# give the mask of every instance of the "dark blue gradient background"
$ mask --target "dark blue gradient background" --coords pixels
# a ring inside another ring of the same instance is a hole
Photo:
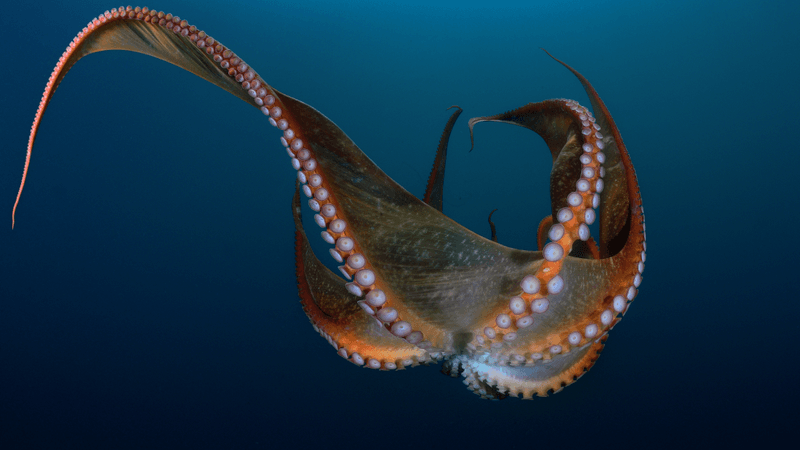
[[[637,169],[647,213],[648,261],[640,294],[591,372],[554,397],[485,402],[431,366],[390,373],[361,369],[342,360],[312,329],[299,305],[294,277],[293,227],[290,209],[295,175],[273,129],[259,112],[207,82],[161,61],[131,53],[106,52],[83,59],[65,79],[44,117],[14,232],[10,231],[10,213],[23,165],[28,130],[50,71],[68,43],[87,21],[118,4],[89,0],[80,2],[17,2],[4,6],[0,183],[7,226],[0,233],[0,442],[3,449],[286,448],[394,447],[404,445],[444,448],[608,448],[710,447],[756,444],[765,449],[797,437],[798,370],[797,199],[798,5],[791,1],[426,2],[166,1],[146,5],[184,17],[237,52],[276,88],[310,104],[335,121],[387,174],[420,196],[450,104],[464,107],[463,119],[454,130],[448,164],[445,212],[472,230],[488,236],[487,215],[494,208],[500,243],[533,250],[537,223],[547,213],[549,156],[540,138],[522,128],[491,124],[480,125],[471,154],[465,118],[502,112],[543,98],[566,97],[587,103],[579,82],[538,49],[542,46],[580,71],[592,82],[614,115]]]

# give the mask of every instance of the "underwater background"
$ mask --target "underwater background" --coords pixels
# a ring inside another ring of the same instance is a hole
[[[144,5],[180,16],[230,47],[275,88],[311,105],[335,122],[387,173],[414,194],[422,196],[436,147],[453,103],[465,110],[450,139],[444,212],[473,231],[488,237],[487,214],[494,209],[500,244],[534,250],[538,221],[548,213],[550,156],[542,140],[524,128],[488,124],[477,127],[475,149],[470,153],[467,118],[495,114],[545,99],[567,97],[589,105],[578,80],[538,48],[543,47],[589,78],[615,118],[636,167],[647,215],[648,257],[640,292],[592,370],[574,384],[544,399],[484,401],[433,365],[392,372],[368,370],[346,362],[312,328],[300,306],[296,288],[291,204],[295,175],[273,129],[259,112],[202,79],[154,58],[127,52],[102,52],[81,60],[64,80],[43,119],[13,232],[9,220],[24,161],[28,132],[49,74],[66,46],[87,22],[118,3],[89,0],[78,2],[14,2],[3,7],[5,69],[2,73],[0,194],[9,221],[0,238],[0,445],[12,449],[273,448],[302,446],[504,448],[646,447],[749,445],[770,447],[798,437],[798,239],[798,116],[800,68],[799,5],[791,1],[566,1],[562,2],[184,1],[160,0]],[[310,239],[326,263],[322,241]]]

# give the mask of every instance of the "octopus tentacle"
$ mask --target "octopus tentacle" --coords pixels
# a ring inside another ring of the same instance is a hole
[[[347,261],[340,269],[347,278],[355,276],[355,282],[345,284],[348,291],[359,297],[375,289],[375,297],[381,292],[377,287],[374,273],[363,256],[358,243],[351,238],[341,207],[333,196],[330,182],[318,165],[314,148],[306,137],[303,124],[322,123],[327,132],[337,127],[308,106],[280,93],[267,84],[253,69],[234,53],[210,36],[176,16],[146,8],[128,8],[110,10],[91,21],[73,40],[58,62],[46,87],[30,134],[25,166],[19,192],[12,214],[12,228],[15,221],[15,212],[27,175],[32,149],[41,119],[58,85],[73,64],[85,55],[106,50],[125,50],[143,53],[159,58],[183,68],[221,87],[261,110],[269,119],[269,123],[283,132],[280,140],[290,158],[311,208],[316,212],[315,221],[326,229],[322,234],[323,239],[336,246],[331,251],[332,256],[340,262]],[[408,329],[408,323],[384,313],[387,328],[416,340],[420,334]],[[291,111],[298,111],[304,114],[305,123],[295,119]],[[345,149],[353,153],[362,153],[352,144]],[[373,177],[385,176],[376,167]]]
[[[646,233],[645,220],[638,180],[629,154],[618,129],[607,107],[589,81],[572,67],[554,57],[545,50],[548,55],[561,64],[577,77],[583,86],[597,115],[597,121],[611,133],[604,140],[608,162],[606,166],[620,174],[609,178],[602,200],[605,206],[601,212],[599,253],[605,258],[604,264],[615,268],[611,282],[617,294],[611,299],[612,308],[619,315],[614,321],[615,325],[627,310],[628,305],[637,295],[646,259]],[[619,210],[624,210],[618,217],[614,216]],[[611,162],[615,162],[614,167],[609,167]]]
[[[370,317],[362,308],[370,308],[363,301],[358,303],[352,302],[342,279],[325,267],[312,251],[306,235],[302,227],[301,215],[300,192],[298,185],[293,201],[293,208],[296,232],[297,276],[301,303],[314,328],[336,349],[338,354],[357,365],[377,369],[401,369],[430,361],[430,358],[426,352],[410,343],[393,335],[379,322]]]
[[[597,124],[611,133],[604,139],[605,151],[608,160],[605,167],[607,173],[605,189],[601,196],[601,201],[606,205],[600,219],[600,249],[602,257],[614,255],[626,246],[635,244],[639,239],[637,235],[644,235],[644,215],[638,181],[628,152],[624,144],[619,131],[608,109],[588,80],[573,68],[543,49],[548,55],[575,75],[584,87],[597,117]]]
[[[494,242],[497,242],[497,238],[496,227],[492,219],[493,214],[497,211],[497,209],[493,209],[490,213],[487,220],[490,226],[491,235],[490,239]]]
[[[630,160],[618,131],[605,106],[586,79],[567,66],[583,83],[595,108],[603,116],[596,121],[585,108],[570,100],[564,103],[576,115],[566,120],[554,119],[558,115],[541,113],[542,106],[531,105],[497,116],[471,119],[470,128],[480,121],[498,121],[524,126],[543,136],[553,155],[554,166],[551,178],[551,197],[556,224],[547,218],[540,223],[539,240],[546,260],[552,262],[553,278],[559,277],[563,282],[554,294],[549,288],[543,293],[541,275],[547,268],[541,268],[521,281],[522,294],[512,297],[506,308],[500,308],[494,324],[489,323],[470,346],[475,353],[472,362],[479,361],[488,366],[481,373],[483,378],[501,391],[527,396],[568,384],[589,368],[596,358],[586,354],[588,348],[599,343],[627,310],[627,304],[636,297],[645,258],[644,223],[638,185]],[[556,361],[571,361],[564,369],[537,383],[530,368],[515,376],[506,366],[511,365],[535,368],[545,359],[551,368]],[[567,234],[579,236],[595,261],[578,259],[566,255],[572,253],[572,242],[554,247]],[[602,228],[600,247],[592,240],[587,227],[595,218],[594,213],[587,219],[586,212],[597,210],[601,205]],[[604,180],[606,159],[615,160],[611,194],[600,197],[606,187]],[[614,214],[621,206],[633,205],[622,228]],[[581,136],[596,138],[589,142],[575,143],[576,133],[570,131],[571,123],[580,123]],[[580,210],[564,211],[563,198],[570,208],[586,207],[582,220],[574,221]],[[579,156],[580,166],[573,162],[578,144],[585,152]],[[544,228],[549,227],[550,244],[544,244]],[[570,179],[575,180],[576,191],[567,193]],[[616,245],[624,237],[626,243],[615,255]],[[587,193],[580,202],[576,197],[576,193]],[[557,324],[555,333],[549,330],[548,324]],[[587,354],[598,354],[599,346]]]
[[[15,215],[28,173],[34,142],[44,113],[58,86],[66,74],[77,61],[88,54],[106,50],[127,50],[150,55],[174,64],[198,75],[257,107],[275,97],[266,84],[238,57],[205,33],[176,16],[140,7],[129,7],[109,10],[89,22],[73,39],[60,58],[49,79],[38,107],[29,137],[26,158],[21,182],[12,212],[12,229],[15,223]],[[256,95],[250,95],[251,86]],[[248,88],[243,89],[246,80]]]
[[[388,177],[336,126],[313,108],[274,89],[237,55],[210,36],[176,16],[138,7],[110,11],[95,19],[75,38],[59,61],[46,88],[29,138],[28,161],[41,118],[58,84],[72,65],[83,56],[103,50],[130,50],[154,56],[190,71],[238,96],[268,116],[269,123],[283,132],[280,140],[290,158],[317,224],[323,228],[321,237],[333,246],[331,256],[340,263],[343,276],[355,280],[345,285],[348,292],[370,304],[375,315],[393,334],[428,350],[434,355],[453,351],[459,330],[472,328],[464,325],[475,320],[485,307],[475,308],[472,316],[460,317],[452,308],[442,308],[438,316],[426,317],[429,294],[423,291],[429,286],[449,297],[454,307],[458,302],[463,279],[473,279],[479,271],[483,277],[499,278],[485,271],[476,255],[499,262],[497,275],[524,271],[541,256],[499,246],[467,230],[420,201]],[[410,293],[406,286],[409,281],[397,266],[416,265],[420,254],[390,250],[399,242],[413,243],[425,235],[439,238],[426,240],[432,255],[426,257],[429,271],[415,285],[417,292]],[[508,283],[486,283],[488,297],[504,296]],[[453,265],[464,269],[461,277],[450,274]],[[458,242],[455,248],[440,244]],[[450,324],[442,327],[442,320]]]
[[[541,247],[545,261],[536,272],[524,277],[520,282],[521,292],[511,298],[508,308],[497,315],[493,323],[487,323],[482,331],[477,331],[474,347],[501,348],[504,342],[514,341],[518,330],[533,325],[535,313],[545,311],[550,301],[547,297],[558,294],[565,288],[565,278],[560,274],[561,266],[576,241],[587,241],[590,236],[589,226],[594,222],[599,204],[598,192],[603,190],[602,167],[605,157],[601,151],[603,138],[589,111],[572,101],[553,100],[526,106],[497,116],[473,118],[469,122],[471,134],[475,124],[488,121],[511,123],[527,127],[542,135],[551,150],[554,161],[554,167],[551,181],[554,214],[558,223],[550,227],[548,232],[551,242]],[[574,156],[581,151],[577,175],[575,171]],[[577,182],[570,182],[574,177],[578,178]],[[550,344],[557,347],[561,344]]]
[[[447,109],[457,109],[450,117],[441,136],[423,200],[430,205],[439,211],[443,211],[443,200],[444,180],[447,150],[451,133],[454,126],[458,118],[463,111],[459,106],[453,105]]]
[[[520,396],[525,399],[530,399],[535,395],[542,397],[555,393],[577,380],[591,368],[597,360],[603,348],[605,337],[586,344],[574,351],[556,356],[546,363],[530,364],[521,364],[514,362],[500,364],[491,361],[490,357],[484,356],[464,360],[464,367],[465,384],[475,393],[483,398],[493,399],[508,396]]]

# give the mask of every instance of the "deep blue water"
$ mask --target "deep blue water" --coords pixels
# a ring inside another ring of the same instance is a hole
[[[270,448],[274,445],[309,446],[426,445],[469,449],[499,443],[510,448],[689,446],[770,443],[797,436],[798,313],[796,108],[800,100],[796,2],[551,2],[403,2],[399,6],[368,2],[160,2],[147,5],[184,17],[237,52],[274,87],[317,108],[340,126],[387,174],[420,196],[451,104],[465,109],[451,136],[444,212],[472,230],[488,236],[486,216],[495,207],[500,243],[533,250],[537,223],[547,213],[549,156],[540,139],[522,128],[488,124],[477,127],[475,150],[470,153],[466,120],[549,98],[566,97],[588,104],[578,81],[538,49],[543,46],[591,80],[614,116],[637,169],[647,215],[648,261],[640,293],[593,369],[578,382],[550,398],[488,402],[432,366],[391,373],[361,369],[342,360],[312,329],[299,305],[294,276],[293,226],[290,209],[295,176],[273,130],[260,113],[207,82],[158,60],[127,52],[106,52],[86,57],[68,74],[43,120],[15,230],[0,231],[0,448]],[[45,82],[63,49],[86,22],[116,4],[89,0],[71,6],[58,2],[14,2],[0,16],[4,43],[1,190],[9,216],[24,161],[26,138]]]

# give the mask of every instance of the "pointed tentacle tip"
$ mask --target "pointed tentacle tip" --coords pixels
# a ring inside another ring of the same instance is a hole
[[[544,48],[540,47],[540,49],[557,62],[561,64],[570,70],[574,72],[574,69],[573,69],[568,65],[559,59],[554,56]]]
[[[474,121],[475,119],[474,118],[469,120],[468,124],[470,136],[471,146],[469,152],[471,152],[474,148],[474,136],[473,127],[475,123]]]
[[[496,227],[492,219],[493,214],[498,210],[496,207],[495,209],[491,211],[488,217],[488,222],[490,226],[491,235],[491,239],[493,242],[497,242],[497,238]]]
[[[492,121],[487,119],[492,116],[482,116],[480,117],[474,117],[468,121],[468,125],[469,129],[471,145],[470,152],[474,149],[474,131],[473,129],[475,124],[487,121]]]

